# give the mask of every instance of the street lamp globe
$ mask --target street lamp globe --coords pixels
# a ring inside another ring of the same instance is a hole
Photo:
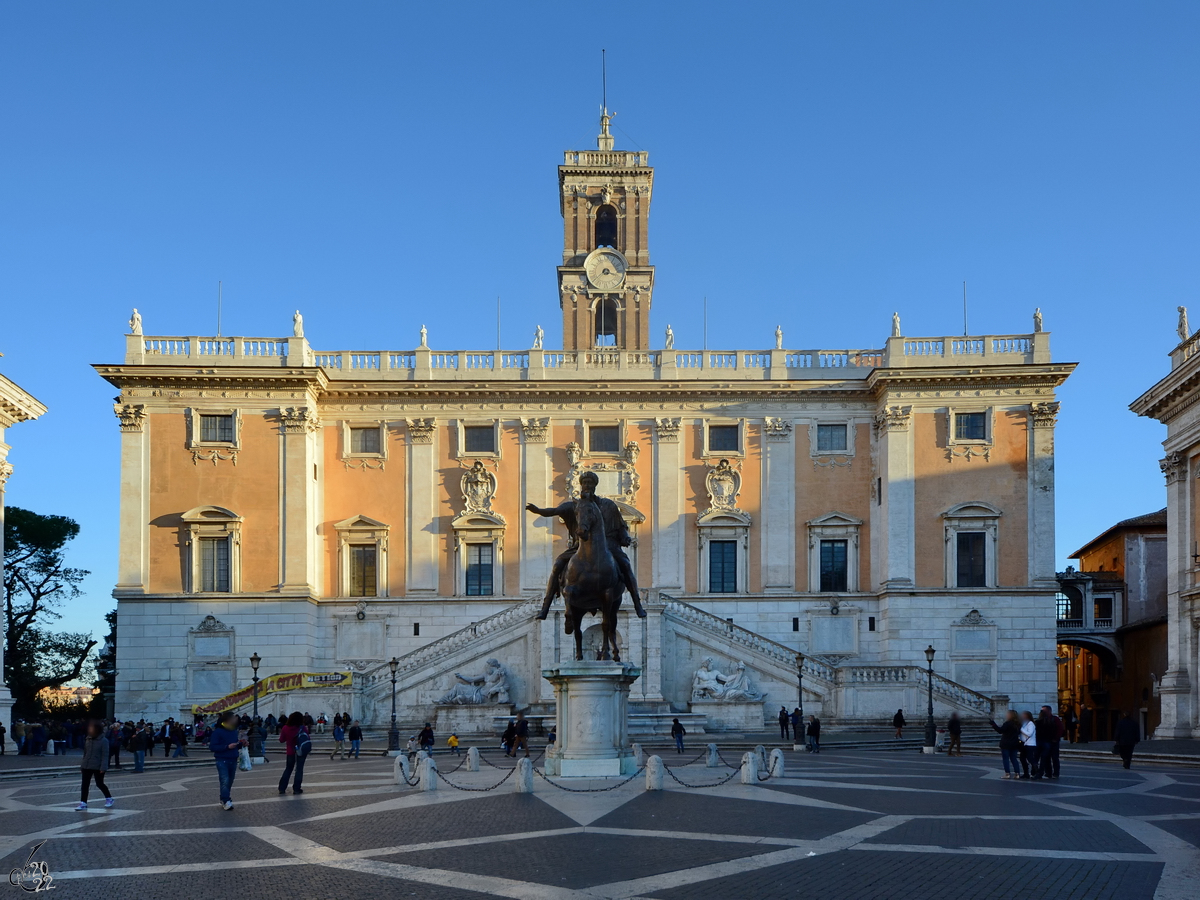
[[[262,660],[256,652],[250,657],[250,662],[252,669],[256,674]]]
[[[927,660],[929,664],[932,664],[934,658],[937,651],[930,644],[925,651],[925,655]]]

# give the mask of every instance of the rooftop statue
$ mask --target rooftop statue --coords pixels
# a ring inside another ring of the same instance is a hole
[[[1177,332],[1180,342],[1186,341],[1191,336],[1188,319],[1188,312],[1186,306],[1178,306],[1177,309],[1179,316],[1177,326]]]

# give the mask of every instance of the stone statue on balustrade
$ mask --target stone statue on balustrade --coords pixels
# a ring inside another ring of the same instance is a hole
[[[129,322],[130,334],[135,335],[142,335],[143,333],[142,318],[136,307],[134,308]]]
[[[543,349],[544,337],[544,331],[540,325],[536,326],[534,340],[532,349],[537,350]]]
[[[755,690],[748,676],[744,662],[739,662],[735,671],[727,675],[714,668],[712,657],[707,657],[694,675],[692,689],[692,700],[714,700],[726,702],[754,702],[761,701],[765,695]]]
[[[894,312],[892,318],[892,328],[891,337],[901,337],[901,326],[899,312]]]
[[[665,350],[673,350],[674,346],[674,331],[669,323],[666,328],[665,339]]]
[[[1191,335],[1188,318],[1188,312],[1186,306],[1178,306],[1177,310],[1179,314],[1177,326],[1177,332],[1180,342],[1186,341]]]
[[[783,348],[783,332],[781,326],[777,325],[775,332],[775,349],[779,350]]]
[[[299,310],[295,310],[293,318],[293,336],[299,338],[305,337],[304,336],[303,318]]]
[[[1043,317],[1039,306],[1035,310],[1033,318],[1034,326],[1034,333],[1041,333],[1043,330]]]
[[[487,660],[484,673],[478,676],[464,676],[455,672],[455,677],[460,683],[455,685],[451,690],[436,701],[437,705],[483,705],[487,704],[506,705],[511,703],[508,671],[498,660],[492,658]]]

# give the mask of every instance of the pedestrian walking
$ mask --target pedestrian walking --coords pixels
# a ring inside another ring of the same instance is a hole
[[[181,723],[174,723],[171,730],[172,740],[176,748],[172,758],[187,757],[187,737]]]
[[[17,747],[16,752],[18,756],[25,752],[26,734],[26,726],[23,720],[18,719],[13,726],[13,737]]]
[[[781,706],[778,718],[782,740],[789,740],[790,736],[789,730],[790,724],[790,717],[786,708]]]
[[[957,747],[957,756],[962,757],[961,738],[962,726],[961,721],[957,713],[953,711],[947,723],[947,732],[949,736],[949,744],[947,752],[948,757],[954,755]]]
[[[107,731],[106,737],[108,741],[108,748],[110,767],[117,769],[122,768],[120,761],[121,737],[121,729],[119,725],[114,723]]]
[[[332,736],[334,743],[334,749],[331,755],[331,760],[339,756],[345,759],[344,740],[345,742],[345,732],[339,718],[333,727]]]
[[[1002,778],[1006,779],[1019,777],[1021,771],[1020,767],[1019,754],[1021,730],[1021,724],[1015,711],[1010,709],[1006,712],[1005,721],[998,726],[994,720],[990,720],[990,725],[1000,736],[999,745],[1004,771]]]
[[[1115,739],[1114,752],[1120,755],[1124,768],[1129,770],[1135,746],[1140,742],[1140,728],[1129,712],[1125,712],[1117,724],[1114,735]]]
[[[355,759],[359,758],[361,746],[363,739],[363,733],[358,721],[354,720],[348,731],[348,735],[351,746],[351,753]],[[433,750],[431,745],[430,750]]]
[[[133,773],[144,773],[145,767],[146,748],[153,740],[153,734],[142,730],[133,732],[128,739],[128,748],[134,759]]]
[[[311,741],[304,727],[303,715],[299,712],[293,712],[287,719],[287,723],[280,728],[279,742],[285,744],[286,756],[286,766],[278,785],[278,791],[280,795],[286,794],[289,782],[294,772],[295,776],[292,785],[293,794],[302,794],[303,769],[307,754],[305,747],[311,750]]]
[[[813,753],[820,753],[819,744],[821,724],[819,719],[815,715],[811,715],[806,731],[807,746],[809,751]]]
[[[518,712],[515,727],[515,742],[513,748],[513,755],[515,758],[517,750],[524,749],[526,758],[530,757],[528,742],[529,725],[525,717],[523,712]]]
[[[431,723],[425,722],[422,730],[419,734],[418,740],[421,749],[432,755],[435,742],[435,736]]]
[[[455,734],[451,734],[447,740],[448,747],[455,756],[460,755],[459,744],[459,740]]]
[[[1036,726],[1032,713],[1027,710],[1021,714],[1020,737],[1020,759],[1022,770],[1021,779],[1039,778],[1037,749]]]
[[[902,730],[906,723],[902,709],[898,709],[893,718],[892,724],[895,729],[895,737],[898,739],[902,738]]]
[[[789,718],[792,729],[794,744],[799,744],[804,731],[804,725],[802,713],[797,706],[790,715]]]
[[[1065,733],[1065,726],[1060,717],[1054,715],[1049,705],[1044,705],[1041,710],[1041,716],[1045,718],[1046,722],[1044,726],[1045,740],[1039,735],[1039,744],[1041,748],[1042,775],[1049,779],[1058,779],[1060,774],[1060,752],[1061,740]]]
[[[210,734],[209,749],[213,752],[219,780],[219,804],[227,811],[234,809],[231,793],[232,786],[236,775],[241,747],[247,746],[247,740],[240,738],[238,716],[231,710],[227,710],[219,715],[217,724]]]
[[[5,755],[5,737],[7,732],[3,724],[0,724],[0,755]]]
[[[108,743],[102,724],[98,721],[93,721],[88,724],[81,765],[82,778],[80,802],[75,809],[79,811],[87,810],[90,785],[93,779],[105,798],[105,807],[110,808],[114,805],[115,801],[104,781],[104,774],[108,769],[109,760]]]
[[[502,734],[502,746],[506,756],[512,756],[512,749],[515,738],[515,720],[510,720],[505,730]]]
[[[1078,726],[1078,720],[1074,711],[1073,706],[1068,705],[1066,709],[1060,711],[1063,720],[1068,741],[1071,743],[1076,743],[1076,734]]]
[[[678,718],[674,718],[671,730],[671,736],[673,737],[677,753],[683,754],[684,750],[683,738],[686,734],[686,729],[680,722]]]

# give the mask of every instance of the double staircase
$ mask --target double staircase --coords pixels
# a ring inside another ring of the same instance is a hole
[[[651,614],[659,613],[676,638],[729,658],[743,660],[758,673],[760,682],[773,685],[769,694],[789,697],[782,705],[793,706],[800,658],[797,651],[670,595],[659,594],[660,602],[647,604]],[[919,665],[842,664],[818,655],[804,655],[802,666],[806,703],[817,701],[826,732],[877,730],[890,724],[890,715],[850,715],[848,697],[855,692],[907,690],[924,698],[930,675]],[[542,599],[531,597],[398,658],[395,689],[398,695],[452,672],[468,668],[490,654],[480,644],[511,636],[515,639],[536,625]],[[705,731],[704,715],[687,711],[690,697],[670,697],[668,703],[644,704],[644,709],[631,704],[630,733],[636,735],[669,734],[671,719],[678,716],[690,733],[699,734]],[[934,672],[931,688],[937,705],[981,726],[994,714],[993,699]],[[384,662],[355,677],[377,711],[373,728],[386,727],[393,687],[390,666]],[[402,733],[419,721],[433,721],[435,708],[418,706],[401,709]],[[554,710],[537,707],[529,712],[546,716]],[[917,719],[916,709],[909,703],[910,719]],[[764,721],[764,731],[773,728],[774,721]]]

